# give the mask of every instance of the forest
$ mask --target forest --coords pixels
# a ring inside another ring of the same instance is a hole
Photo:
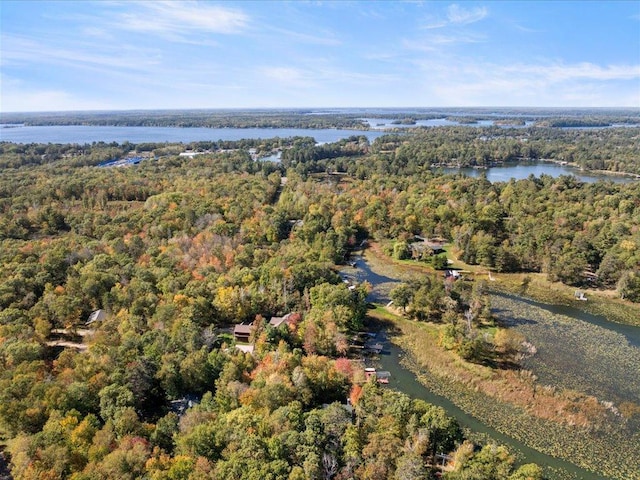
[[[287,109],[283,110],[273,109],[252,110],[246,109],[219,109],[167,110],[59,112],[23,113],[2,113],[0,123],[10,125],[21,124],[29,126],[56,125],[62,126],[66,125],[176,127],[239,128],[304,128],[308,129],[331,128],[366,130],[372,127],[362,117],[392,119],[394,125],[412,125],[421,120],[446,119],[466,124],[473,124],[483,120],[493,121],[497,124],[510,124],[521,125],[527,121],[546,127],[598,127],[618,125],[640,125],[640,120],[637,109],[626,109],[580,108],[576,109],[520,108],[418,108],[400,112],[396,109]]]
[[[145,126],[150,127],[167,126],[188,128],[193,127],[222,128],[304,128],[308,129],[331,128],[365,129],[365,125],[360,118],[354,115],[335,113],[317,115],[307,110],[239,110],[196,110],[138,111],[58,113],[10,113],[2,115],[2,123],[32,125],[84,125],[107,126]]]
[[[443,409],[366,380],[361,360],[349,349],[354,337],[369,327],[368,284],[346,286],[338,272],[364,240],[382,245],[390,258],[411,258],[416,237],[441,238],[450,243],[464,262],[498,272],[541,273],[551,281],[602,291],[630,304],[640,302],[640,182],[583,184],[574,177],[540,177],[502,183],[441,173],[432,164],[485,165],[525,158],[574,162],[590,169],[640,173],[639,129],[586,130],[473,128],[464,127],[392,133],[371,143],[358,135],[333,144],[316,145],[312,138],[183,144],[0,145],[0,436],[13,478],[292,479],[542,479],[546,474],[540,465],[520,463],[505,446],[473,440]],[[395,302],[408,307],[414,322],[449,325],[443,344],[469,361],[483,361],[491,350],[496,368],[515,362],[518,339],[495,327],[486,291],[474,284],[443,282],[441,256],[427,253],[418,258],[433,273],[393,291]],[[251,323],[252,355],[236,348],[232,326]],[[147,160],[125,168],[99,167],[106,161],[145,152]],[[255,161],[247,149],[282,152],[281,163]],[[289,315],[290,321],[276,329],[268,324],[271,317]],[[102,310],[107,316],[97,324],[87,323],[91,313]],[[495,335],[478,337],[476,329],[490,325]],[[190,159],[178,155],[187,149],[204,153]],[[448,458],[446,469],[437,459]]]
[[[283,152],[283,161],[286,166],[294,166],[300,173],[328,171],[347,172],[361,179],[374,172],[379,174],[414,175],[436,167],[470,167],[483,168],[508,164],[520,161],[526,162],[547,161],[574,165],[588,171],[603,171],[613,174],[640,175],[640,168],[637,162],[640,152],[640,129],[632,127],[593,130],[546,128],[536,127],[518,128],[449,126],[407,129],[380,137],[369,148],[370,156],[362,156],[354,161],[345,162],[343,157],[348,156],[349,151],[339,155],[334,152],[327,152],[328,145],[303,145]]]

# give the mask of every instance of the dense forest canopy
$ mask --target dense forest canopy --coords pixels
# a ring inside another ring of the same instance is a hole
[[[565,284],[608,289],[631,302],[640,302],[640,182],[583,184],[573,176],[535,178],[499,183],[433,171],[432,164],[484,165],[524,158],[572,161],[589,168],[640,173],[639,128],[601,130],[513,129],[459,127],[388,135],[371,143],[358,135],[326,146],[305,138],[180,145],[159,144],[23,145],[0,143],[0,424],[15,478],[265,478],[431,479],[438,472],[436,454],[451,454],[457,462],[444,478],[537,479],[543,475],[536,465],[515,466],[513,455],[494,443],[475,448],[443,410],[366,381],[360,363],[348,357],[351,336],[363,329],[368,285],[347,286],[335,270],[364,239],[381,242],[399,259],[408,254],[416,235],[448,240],[466,263],[504,272],[541,272]],[[471,360],[480,345],[463,325],[492,322],[482,290],[463,285],[446,289],[439,275],[409,286],[405,298],[418,320],[453,322],[449,341]],[[228,325],[252,322],[253,356],[234,349]],[[145,152],[149,154],[140,164],[123,168],[97,167],[104,161]],[[255,161],[247,149],[282,152],[282,163]],[[291,323],[274,329],[268,319],[294,312]],[[178,400],[194,397],[199,404],[183,412],[172,408]],[[97,326],[84,324],[97,309],[108,314]],[[64,348],[55,342],[63,336],[89,348]],[[178,156],[186,149],[203,153],[191,158]],[[435,255],[422,258],[437,267]]]

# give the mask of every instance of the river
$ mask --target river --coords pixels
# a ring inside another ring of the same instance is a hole
[[[518,453],[519,463],[536,463],[565,477],[587,480],[601,480],[602,477],[561,459],[547,455],[529,447],[518,441],[493,429],[478,419],[468,414],[445,397],[435,394],[418,381],[414,373],[402,366],[400,362],[404,354],[402,350],[390,342],[385,342],[385,353],[379,357],[379,365],[381,370],[389,371],[391,375],[389,386],[405,393],[413,398],[418,398],[443,408],[448,414],[456,418],[460,425],[473,431],[487,435],[497,442],[508,446],[513,451]]]
[[[386,332],[381,332],[381,340],[385,341],[385,353],[379,357],[378,367],[391,373],[390,386],[404,392],[412,397],[421,399],[444,408],[448,414],[454,416],[461,425],[475,432],[486,435],[518,452],[519,459],[523,463],[533,462],[545,467],[550,478],[567,478],[591,480],[603,478],[597,474],[585,470],[569,462],[540,452],[507,435],[503,434],[472,415],[468,414],[450,400],[433,392],[419,381],[413,373],[400,363],[404,352],[398,347],[390,342]],[[518,303],[525,309],[535,308],[547,311],[554,315],[559,315],[579,326],[590,325],[597,329],[596,333],[601,339],[611,335],[613,340],[626,345],[626,349],[634,356],[631,371],[623,375],[623,364],[616,378],[606,377],[611,383],[601,380],[594,388],[619,388],[617,392],[622,397],[636,398],[638,393],[635,389],[626,390],[624,385],[620,386],[615,382],[625,382],[625,378],[632,378],[639,365],[637,357],[640,351],[640,328],[608,322],[605,318],[592,315],[571,307],[548,305],[512,295],[501,295],[507,300]],[[400,281],[395,274],[382,274],[374,270],[364,257],[357,257],[355,267],[345,267],[341,273],[344,278],[354,282],[368,281],[373,286],[369,300],[376,303],[384,303],[389,301],[388,291]],[[597,362],[610,362],[605,348],[604,357],[596,355],[592,358],[581,358],[583,365],[583,380],[592,382],[591,374],[598,370]],[[545,343],[546,350],[537,361],[539,365],[551,361],[562,348],[561,343],[566,340],[559,336],[552,349]],[[542,322],[525,322],[529,327],[529,333],[534,332],[543,339],[546,327]],[[569,372],[557,370],[551,372],[557,376],[551,379],[559,386]],[[607,365],[606,371],[613,365]]]

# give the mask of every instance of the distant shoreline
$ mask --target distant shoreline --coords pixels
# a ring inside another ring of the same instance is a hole
[[[640,179],[640,174],[636,174],[628,172],[623,172],[604,170],[600,170],[586,169],[582,167],[577,163],[551,159],[541,159],[537,160],[530,160],[535,161],[552,163],[560,165],[565,165],[574,168],[579,169],[584,172],[598,174],[615,176],[622,177],[627,177]]]

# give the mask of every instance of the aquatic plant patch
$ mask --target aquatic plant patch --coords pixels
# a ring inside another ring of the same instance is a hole
[[[412,356],[404,357],[403,364],[414,372],[422,383],[435,392],[449,399],[465,411],[473,415],[492,427],[544,453],[564,459],[607,478],[640,480],[638,460],[640,456],[640,432],[630,428],[621,418],[606,412],[605,417],[591,425],[579,426],[542,418],[525,408],[489,395],[482,390],[485,386],[479,381],[468,378],[462,370],[453,368],[445,369],[429,354],[431,349],[424,347],[432,335],[425,335],[422,325],[404,320],[394,322],[403,332],[393,339]],[[577,397],[575,402],[560,401],[556,404],[569,409],[577,408],[585,397]],[[551,399],[557,396],[563,401],[563,393],[541,388],[539,394]],[[558,418],[569,415],[575,412],[557,411]],[[562,475],[556,476],[547,471],[548,478],[566,478]],[[513,386],[506,383],[501,386],[507,390]],[[535,385],[535,376],[527,379]],[[595,417],[604,414],[600,409]]]
[[[640,404],[640,349],[630,344],[624,335],[579,319],[553,313],[541,308],[501,295],[491,295],[491,302],[493,310],[502,323],[509,325],[521,333],[535,346],[537,353],[522,360],[523,367],[533,372],[538,378],[538,383],[558,388],[573,389],[596,397],[603,402],[613,402],[613,406],[626,402]]]

